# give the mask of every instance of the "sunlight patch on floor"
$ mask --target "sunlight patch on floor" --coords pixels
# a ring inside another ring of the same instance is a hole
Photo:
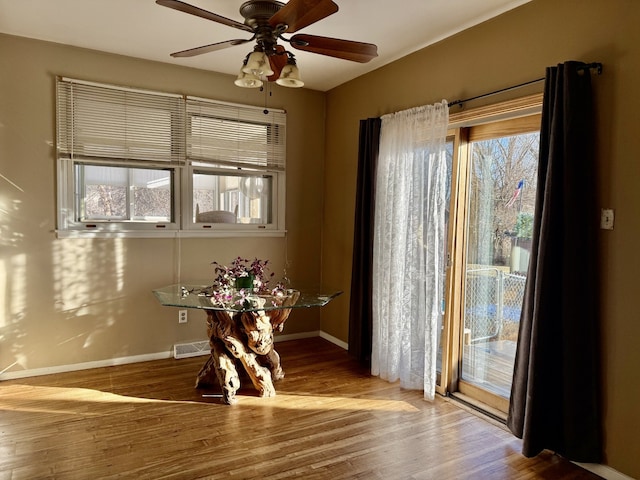
[[[98,411],[91,411],[86,409],[93,404],[100,403],[106,404],[121,403],[125,404],[138,403],[157,403],[168,402],[163,400],[124,396],[92,389],[59,387],[12,385],[0,387],[0,410],[13,411],[52,413],[94,416],[99,416],[104,414]],[[170,402],[174,403],[185,403],[183,402]],[[46,408],[41,405],[46,404]]]
[[[203,395],[203,398],[211,397],[215,403],[155,399],[120,395],[92,389],[42,386],[14,385],[0,386],[0,409],[7,411],[34,412],[92,416],[99,416],[105,413],[95,409],[96,404],[155,404],[181,404],[200,405],[208,407],[218,405],[225,408],[264,407],[300,410],[344,410],[402,412],[416,412],[420,410],[406,401],[383,399],[373,399],[325,395],[278,393],[275,397],[265,398],[247,395],[237,395],[238,404],[233,406],[222,405],[218,395]]]
[[[287,409],[304,410],[357,410],[397,412],[416,412],[420,410],[409,403],[404,401],[383,399],[368,399],[351,397],[335,396],[324,396],[308,394],[297,394],[277,393],[275,397],[267,398],[238,396],[238,405],[257,406],[268,404]]]

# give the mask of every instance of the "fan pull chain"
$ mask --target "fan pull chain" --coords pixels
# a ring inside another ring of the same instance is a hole
[[[267,106],[268,101],[268,97],[272,97],[271,82],[264,82],[266,83],[266,87],[261,87],[265,94],[264,108],[263,112],[265,115],[269,113]]]

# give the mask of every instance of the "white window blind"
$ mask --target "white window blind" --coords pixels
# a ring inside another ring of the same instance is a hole
[[[194,162],[225,166],[245,167],[255,169],[284,170],[285,166],[286,138],[286,112],[269,109],[266,114],[259,108],[228,104],[187,97],[187,129],[186,134],[187,158]]]
[[[88,159],[135,160],[159,162],[181,162],[184,158],[184,102],[182,96],[136,90],[89,83],[59,77],[57,84],[57,147],[60,158]]]

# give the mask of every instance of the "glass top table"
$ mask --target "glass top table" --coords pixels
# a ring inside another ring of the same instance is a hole
[[[322,307],[344,292],[336,289],[326,288],[303,289],[299,290],[289,289],[283,290],[279,295],[261,294],[244,294],[237,292],[229,299],[222,302],[216,298],[211,286],[203,283],[183,283],[170,285],[153,290],[153,292],[162,305],[176,307],[235,312],[244,312],[261,311],[296,308]],[[296,296],[298,300],[293,300]]]
[[[236,392],[241,384],[237,369],[238,363],[244,369],[261,397],[275,396],[274,381],[284,377],[279,355],[274,348],[274,332],[281,332],[285,322],[292,309],[324,306],[343,292],[325,288],[304,290],[288,289],[280,290],[275,294],[261,294],[249,293],[245,290],[215,290],[213,286],[202,283],[180,283],[152,290],[163,306],[202,309],[207,314],[207,332],[212,353],[197,375],[196,387],[210,383],[211,373],[215,374],[222,391],[221,397],[226,404],[237,403]]]

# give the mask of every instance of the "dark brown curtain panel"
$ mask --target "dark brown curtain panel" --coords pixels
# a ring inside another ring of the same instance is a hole
[[[589,69],[579,62],[568,62],[547,69],[543,105],[538,179],[533,241],[520,325],[508,420],[508,426],[515,435],[523,439],[523,455],[531,457],[547,449],[575,462],[600,462],[602,458],[600,393],[601,379],[600,371],[597,233],[599,212],[596,203],[591,81]]]
[[[372,265],[374,226],[375,182],[381,123],[381,118],[372,118],[360,121],[358,165],[352,270],[349,323],[349,354],[354,357],[365,367],[370,367],[372,338],[372,303],[371,299],[372,285]]]

